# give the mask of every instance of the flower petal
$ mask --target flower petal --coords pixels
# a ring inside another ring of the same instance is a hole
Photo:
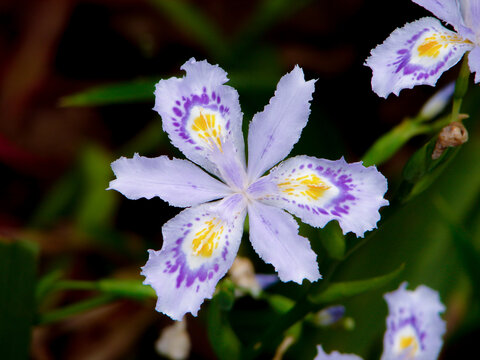
[[[448,70],[460,60],[465,52],[473,48],[472,42],[443,27],[437,19],[428,17],[407,24],[402,28],[397,29],[380,45],[371,51],[371,55],[366,61],[365,65],[369,66],[373,71],[372,84],[372,90],[380,96],[385,98],[392,92],[397,95],[403,88],[412,88],[417,85],[423,84],[433,86],[444,71]]]
[[[254,201],[249,203],[248,207],[250,234],[250,239],[253,247],[257,253],[264,261],[273,265],[278,273],[280,279],[285,282],[290,281],[301,283],[303,279],[307,279],[311,281],[315,281],[321,278],[316,260],[316,254],[311,248],[308,239],[298,235],[298,225],[292,216],[280,209],[263,204],[259,202]]]
[[[170,159],[166,156],[151,158],[140,156],[136,153],[132,159],[122,157],[111,164],[112,168],[117,178],[110,183],[109,189],[117,190],[130,199],[138,199],[142,197],[149,199],[157,196],[168,202],[173,206],[184,207],[192,206],[212,200],[221,198],[231,193],[230,189],[224,184],[210,176],[203,170],[187,160],[175,159]]]
[[[450,24],[465,37],[468,34],[472,34],[470,30],[467,26],[462,15],[461,7],[458,0],[444,0],[440,1],[436,0],[411,0],[415,3],[423,7],[440,19]]]
[[[352,354],[344,354],[340,353],[337,351],[333,351],[329,354],[325,353],[321,345],[318,345],[317,348],[318,353],[314,360],[362,360],[362,358],[356,355]]]
[[[474,78],[475,83],[479,83],[480,81],[480,46],[476,46],[469,54],[468,57],[468,61],[469,67],[472,73],[475,72],[475,80]]]
[[[155,94],[156,100],[154,109],[161,115],[164,129],[168,134],[173,144],[183,152],[187,158],[200,165],[213,174],[221,175],[211,158],[214,151],[221,151],[225,142],[232,142],[234,151],[240,162],[244,165],[244,143],[242,129],[242,116],[237,91],[231,87],[223,84],[228,81],[227,73],[219,67],[211,65],[207,62],[191,59],[180,68],[186,71],[186,76],[182,78],[172,78],[160,81],[156,86]]]
[[[258,183],[252,184],[248,190],[249,195],[267,204],[280,207],[299,217],[303,221],[315,227],[322,227],[331,220],[338,220],[344,234],[351,231],[362,238],[365,231],[375,228],[380,216],[378,209],[389,204],[383,197],[387,189],[387,179],[373,166],[366,168],[360,163],[347,164],[343,158],[333,161],[305,156],[298,156],[286,160],[273,169],[268,176],[260,179]]]
[[[437,359],[439,353],[443,342],[442,337],[446,330],[445,321],[441,319],[439,313],[444,311],[445,307],[441,302],[437,292],[425,286],[421,285],[414,291],[410,291],[406,290],[407,283],[403,282],[400,286],[398,290],[385,294],[385,298],[388,304],[389,310],[389,314],[386,321],[387,325],[387,329],[384,336],[384,349],[381,360],[398,360],[407,358],[424,359]]]
[[[267,170],[287,156],[299,138],[302,130],[307,123],[310,110],[309,102],[312,98],[315,80],[305,81],[302,69],[297,66],[292,71],[281,78],[277,86],[275,94],[263,111],[254,116],[249,126],[248,143],[248,176],[251,181],[258,178]]]
[[[212,297],[217,283],[226,273],[232,264],[238,250],[243,231],[243,222],[246,214],[242,196],[237,194],[225,199],[230,202],[230,206],[224,206],[223,201],[210,204],[206,204],[184,210],[164,225],[162,230],[164,242],[162,249],[158,251],[149,250],[149,260],[142,269],[142,273],[146,278],[144,283],[153,286],[158,296],[156,310],[165,314],[176,320],[181,320],[185,313],[191,312],[195,317],[204,299]],[[217,210],[218,205],[226,211],[220,214]]]

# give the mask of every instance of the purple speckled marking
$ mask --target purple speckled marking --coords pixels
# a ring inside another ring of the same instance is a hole
[[[195,106],[200,106],[206,109],[214,111],[219,111],[221,115],[227,122],[226,130],[229,130],[229,116],[230,112],[228,107],[221,103],[221,97],[214,91],[210,92],[211,96],[208,95],[206,87],[203,87],[201,94],[191,94],[188,96],[182,96],[181,100],[176,99],[172,108],[172,111],[175,116],[171,117],[171,121],[173,128],[169,130],[176,134],[186,142],[195,145],[195,141],[190,136],[189,131],[186,127],[190,114],[191,109]],[[194,149],[199,150],[204,150],[204,148],[200,146],[195,146]],[[181,108],[183,105],[183,111]]]
[[[163,272],[172,274],[178,272],[176,279],[176,286],[177,288],[181,287],[184,282],[186,287],[191,287],[197,278],[200,282],[204,282],[208,279],[212,279],[215,273],[219,271],[220,267],[218,263],[219,258],[214,258],[209,263],[203,264],[198,269],[190,269],[187,263],[186,255],[182,252],[182,245],[185,240],[186,235],[190,232],[189,228],[193,226],[192,222],[183,225],[179,230],[183,232],[183,236],[178,238],[175,242],[175,246],[168,251],[171,253],[172,259],[165,262],[165,267]],[[227,241],[222,250],[222,257],[225,262],[228,252],[228,248],[229,242]],[[195,221],[200,222],[202,218],[196,217]],[[203,214],[202,216],[207,216],[207,214]],[[198,284],[197,286],[197,292],[198,290]]]
[[[416,79],[417,80],[427,79],[432,76],[436,75],[444,66],[457,49],[455,45],[444,57],[441,61],[437,62],[433,68],[426,68],[420,65],[411,63],[412,51],[417,41],[424,33],[429,31],[431,29],[424,28],[407,41],[404,48],[397,51],[398,56],[394,62],[387,65],[395,67],[395,73],[401,72],[405,75],[412,75],[412,80]]]

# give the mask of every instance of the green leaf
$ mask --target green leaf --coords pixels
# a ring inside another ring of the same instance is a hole
[[[101,295],[97,297],[89,299],[70,305],[60,309],[57,309],[47,313],[39,315],[37,323],[40,324],[47,324],[57,322],[88,310],[94,309],[102,305],[107,304],[116,299],[115,297],[107,294],[108,295]]]
[[[364,166],[379,165],[383,163],[389,159],[408,141],[416,135],[424,133],[428,131],[428,127],[422,124],[416,122],[411,119],[405,119],[404,121],[387,133],[382,136],[373,144],[362,158]]]
[[[133,298],[137,299],[156,298],[156,294],[153,288],[147,285],[144,285],[141,280],[125,279],[105,279],[98,281],[97,286],[98,290],[109,294],[117,296]]]
[[[193,38],[210,53],[210,55],[220,59],[228,53],[228,44],[224,39],[220,30],[214,23],[214,22],[203,14],[194,3],[181,0],[149,0],[155,7],[162,12],[179,28],[184,31],[184,33]]]
[[[343,259],[345,252],[346,247],[345,238],[339,225],[337,221],[333,221],[328,223],[324,228],[319,230],[319,236],[323,245],[327,251],[329,256],[334,259],[339,260]]]
[[[243,49],[248,46],[248,44],[260,38],[264,32],[271,28],[276,23],[292,15],[312,2],[312,0],[299,0],[295,1],[287,0],[263,0],[253,14],[244,27],[237,36],[236,44],[241,44],[238,48]]]
[[[148,78],[148,79],[116,83],[112,84],[96,86],[81,92],[60,98],[59,105],[64,107],[77,106],[93,106],[115,104],[121,103],[144,102],[153,102],[155,86],[159,79]]]
[[[118,198],[112,191],[105,190],[113,176],[110,166],[112,160],[112,156],[99,147],[90,144],[82,151],[80,159],[80,171],[83,185],[82,196],[77,207],[76,219],[79,227],[88,232],[95,231],[106,227],[111,223]]]
[[[31,335],[31,327],[33,322],[35,305],[34,293],[36,278],[36,261],[38,250],[36,244],[26,241],[11,241],[0,238],[0,359],[28,359]]]
[[[309,296],[309,301],[312,303],[317,305],[340,301],[353,296],[361,294],[368,291],[374,290],[387,284],[398,276],[404,270],[404,264],[394,271],[385,275],[365,280],[361,280],[346,282],[331,283],[324,291],[319,294]]]
[[[445,169],[449,163],[455,156],[457,154],[460,147],[446,149],[439,159],[432,159],[432,154],[435,147],[436,137],[434,137],[413,155],[406,164],[403,170],[403,178],[404,180],[400,186],[399,193],[400,202],[407,202],[428,188]]]
[[[71,211],[71,205],[73,204],[75,197],[79,190],[80,186],[78,174],[74,171],[70,171],[59,179],[49,191],[35,211],[29,224],[34,227],[46,227],[52,225],[60,218],[68,215]]]
[[[233,298],[233,288],[228,287],[224,287],[220,284],[218,293],[214,296],[209,305],[207,331],[209,340],[217,356],[221,360],[235,360],[240,358],[240,353],[242,346],[238,338],[231,327],[228,317],[228,312],[224,311],[225,305],[225,298]]]

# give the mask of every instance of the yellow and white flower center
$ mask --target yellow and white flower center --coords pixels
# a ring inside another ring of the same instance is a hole
[[[216,148],[222,151],[222,144],[224,140],[224,136],[223,132],[226,126],[226,121],[219,112],[197,106],[191,110],[188,126],[189,130],[191,130],[191,135],[194,140],[212,150]]]

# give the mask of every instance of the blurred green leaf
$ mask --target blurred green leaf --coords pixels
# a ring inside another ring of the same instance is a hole
[[[309,296],[309,301],[317,305],[338,301],[376,289],[387,284],[398,276],[404,270],[404,264],[397,269],[389,274],[365,280],[360,280],[354,281],[333,283],[328,286],[324,291],[319,294]]]
[[[113,176],[110,166],[112,159],[111,155],[99,147],[91,145],[84,148],[80,155],[80,174],[82,181],[82,196],[79,201],[76,211],[76,216],[77,224],[85,231],[90,232],[107,227],[111,222],[116,206],[117,198],[112,191],[105,191],[109,183]]]
[[[415,136],[426,132],[429,128],[424,125],[407,118],[401,123],[390,131],[379,138],[368,150],[362,159],[364,166],[379,165],[383,163],[389,159],[408,141]]]
[[[149,0],[153,5],[162,12],[178,27],[195,40],[208,51],[210,55],[218,59],[222,59],[228,52],[228,44],[224,39],[220,30],[214,23],[214,22],[202,13],[195,3],[181,0]]]
[[[75,315],[98,307],[109,303],[115,299],[115,297],[109,294],[105,295],[101,295],[97,297],[85,300],[66,307],[42,314],[39,314],[37,324],[42,324],[42,325],[60,321]]]
[[[327,251],[330,257],[337,260],[341,260],[344,256],[346,247],[345,238],[339,225],[337,221],[331,221],[322,229],[318,231],[319,236],[323,245]]]
[[[29,353],[31,334],[31,327],[33,322],[35,305],[34,293],[36,278],[36,261],[38,250],[36,244],[26,241],[12,241],[0,238],[0,359],[29,359]]]
[[[472,284],[476,284],[480,283],[480,254],[475,247],[473,237],[456,220],[455,214],[452,214],[450,208],[446,202],[442,197],[439,196],[434,199],[434,204],[443,221],[448,227],[451,233],[456,250],[466,271],[470,278]],[[480,300],[480,289],[477,285],[473,287],[476,298]]]
[[[219,285],[218,293],[214,296],[209,305],[208,312],[208,318],[207,331],[209,340],[217,356],[221,360],[232,360],[239,359],[242,346],[237,336],[234,332],[230,324],[228,317],[228,312],[224,311],[225,307],[225,299],[234,299],[233,287],[227,286]]]
[[[153,102],[155,86],[159,79],[148,78],[148,79],[116,83],[112,84],[96,86],[80,92],[60,98],[59,105],[64,107],[77,106],[92,106],[138,102]]]
[[[242,30],[241,29],[236,37],[237,48],[244,49],[251,42],[256,40],[261,37],[263,33],[269,29],[271,29],[274,24],[290,16],[312,2],[312,0],[299,0],[295,1],[287,0],[263,0],[255,11]]]
[[[69,211],[80,186],[78,174],[74,171],[70,171],[59,179],[50,190],[46,196],[35,210],[31,220],[30,225],[34,227],[44,227],[52,225],[55,222],[61,217],[67,215]]]
[[[432,155],[435,145],[437,137],[434,137],[413,155],[406,164],[403,170],[403,181],[399,189],[399,198],[402,203],[410,200],[428,188],[445,169],[449,163],[459,151],[460,147],[452,148],[447,148],[441,156],[437,159],[432,159]]]
[[[41,277],[37,283],[35,295],[37,306],[40,304],[55,287],[55,284],[60,280],[63,275],[63,271],[59,269],[56,269],[52,271]]]
[[[281,313],[285,313],[291,309],[295,304],[295,302],[291,299],[282,295],[276,294],[269,294],[265,293],[263,297],[276,312]]]

